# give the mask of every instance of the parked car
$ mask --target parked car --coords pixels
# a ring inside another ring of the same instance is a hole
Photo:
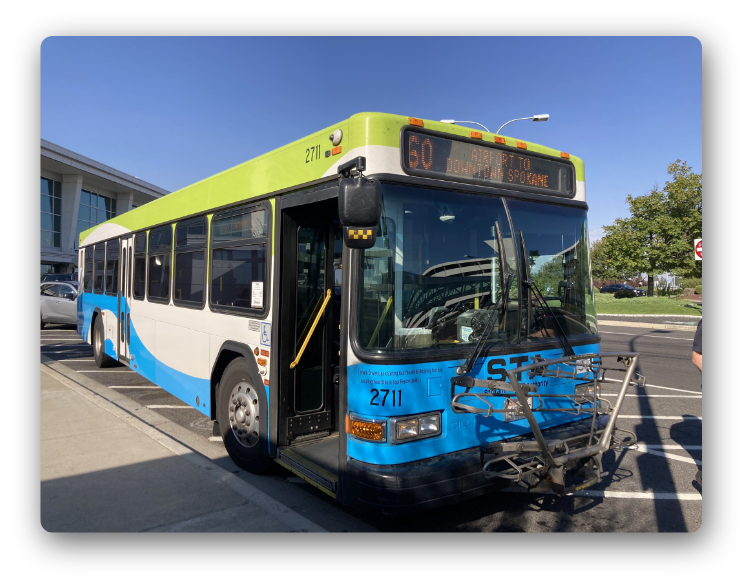
[[[77,310],[78,282],[74,281],[68,282],[50,282],[42,283],[40,289],[41,323],[41,329],[44,329],[45,324],[77,324]]]
[[[629,285],[625,284],[614,284],[612,285],[605,286],[600,289],[600,293],[614,293],[624,290],[628,290],[633,294],[629,297],[637,297],[646,295],[646,291],[642,289],[635,288]]]
[[[43,283],[50,282],[72,282],[78,280],[78,276],[72,273],[68,274],[56,274],[52,273],[50,274],[44,274],[42,281]]]

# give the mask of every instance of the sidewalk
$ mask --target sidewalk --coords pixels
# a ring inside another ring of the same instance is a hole
[[[107,388],[96,384],[84,386],[68,378],[68,369],[57,362],[41,366],[41,525],[49,532],[323,532],[324,529],[225,470],[181,442],[157,429],[150,421],[161,417]]]
[[[599,326],[613,326],[639,328],[645,328],[661,330],[696,330],[698,324],[702,317],[690,315],[627,315],[605,314],[598,314],[598,322]]]

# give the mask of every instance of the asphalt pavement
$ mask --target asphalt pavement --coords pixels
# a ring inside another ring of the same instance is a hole
[[[327,530],[252,486],[191,448],[175,424],[116,391],[85,377],[76,377],[76,372],[46,354],[40,354],[40,524],[47,532],[242,532],[293,533],[323,532]],[[686,330],[696,330],[698,318],[686,316],[635,316],[599,315],[599,324]]]

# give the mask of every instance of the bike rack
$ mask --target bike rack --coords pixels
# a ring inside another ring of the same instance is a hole
[[[473,413],[490,417],[494,414],[504,414],[506,421],[526,418],[535,439],[519,437],[484,446],[483,475],[487,478],[497,478],[520,484],[532,491],[552,490],[565,494],[593,485],[601,480],[603,452],[612,449],[619,449],[636,443],[635,434],[616,428],[616,421],[629,384],[644,385],[644,376],[635,373],[638,352],[624,353],[607,352],[577,355],[548,360],[535,356],[532,363],[501,372],[502,379],[479,379],[466,375],[451,378],[452,410],[456,413]],[[538,386],[522,382],[524,372],[529,380],[537,377],[581,381],[572,394],[538,393]],[[534,413],[558,412],[576,415],[588,414],[592,417],[542,431]],[[600,390],[607,371],[623,373],[620,391],[614,404],[600,396]],[[545,399],[553,399],[568,405],[552,408]],[[618,365],[611,367],[603,366],[604,359],[614,359]],[[470,398],[480,401],[485,407],[465,404]],[[616,431],[629,435],[628,439],[615,437]],[[456,387],[463,387],[467,391],[456,393]],[[504,401],[503,407],[498,407],[499,399]],[[480,387],[483,391],[469,391]]]

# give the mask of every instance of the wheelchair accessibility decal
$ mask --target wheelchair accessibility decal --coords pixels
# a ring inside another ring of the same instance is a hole
[[[271,342],[271,323],[262,322],[261,327],[260,344],[266,346],[270,346]]]

